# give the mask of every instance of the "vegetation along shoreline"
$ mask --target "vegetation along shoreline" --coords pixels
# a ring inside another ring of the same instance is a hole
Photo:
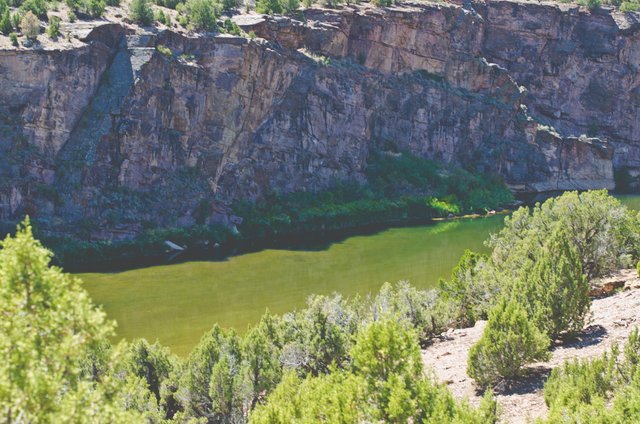
[[[36,220],[33,224],[35,234],[55,253],[54,262],[70,272],[118,271],[172,262],[199,259],[222,259],[232,255],[251,252],[267,248],[315,248],[355,235],[368,234],[392,227],[429,224],[443,218],[481,216],[521,204],[498,178],[441,164],[406,153],[378,153],[373,155],[366,169],[366,182],[335,181],[329,188],[316,192],[272,193],[260,201],[238,201],[230,205],[234,215],[238,217],[239,224],[204,223],[195,213],[198,224],[184,228],[155,228],[143,230],[136,238],[116,241],[83,239],[81,235],[73,237],[56,235],[40,229]],[[207,215],[211,211],[203,210],[201,216]],[[308,245],[311,235],[315,245]],[[89,226],[98,227],[98,222]]]
[[[441,280],[437,289],[419,290],[405,282],[384,285],[377,295],[347,298],[338,295],[310,296],[306,308],[281,315],[267,314],[243,336],[214,324],[184,359],[159,344],[140,339],[111,344],[114,326],[93,304],[78,279],[49,266],[51,255],[33,236],[29,222],[1,243],[0,266],[6,283],[0,300],[14,317],[0,346],[13,352],[5,365],[16,375],[26,376],[9,382],[4,407],[10,417],[20,414],[30,421],[56,421],[68,415],[105,422],[245,422],[256,423],[321,422],[431,422],[494,423],[511,419],[500,414],[494,391],[533,372],[527,365],[549,359],[551,349],[584,334],[593,300],[589,297],[591,282],[636,263],[640,257],[640,216],[603,191],[569,192],[531,208],[521,207],[505,220],[505,227],[487,240],[490,255],[466,251],[448,279]],[[632,330],[623,349],[615,345],[599,359],[566,362],[553,371],[544,385],[544,398],[549,410],[546,422],[635,422],[638,418],[640,336]],[[467,327],[486,320],[481,338],[469,349],[467,371],[483,399],[475,406],[457,399],[444,384],[436,382],[425,367],[420,350],[449,329]],[[61,364],[60,371],[50,376],[49,361]]]

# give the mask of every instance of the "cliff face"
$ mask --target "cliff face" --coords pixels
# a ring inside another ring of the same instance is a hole
[[[8,220],[25,212],[38,213],[52,213],[31,207],[37,199],[52,194],[57,169],[55,159],[68,140],[95,93],[111,60],[115,45],[124,33],[120,26],[107,24],[95,29],[84,43],[74,47],[58,50],[0,50],[0,220]]]
[[[486,23],[482,51],[487,60],[503,66],[516,81],[527,88],[527,96],[524,101],[532,115],[538,120],[554,127],[562,134],[589,134],[610,141],[614,149],[614,166],[621,171],[629,171],[634,178],[640,175],[640,59],[640,14],[599,10],[589,13],[575,6],[527,5],[499,1],[479,9]]]
[[[338,10],[305,10],[305,23],[287,18],[239,18],[242,27],[262,37],[252,40],[229,36],[187,37],[168,31],[157,35],[128,33],[116,25],[96,26],[79,46],[63,50],[0,52],[0,105],[2,112],[0,151],[0,218],[7,221],[26,212],[50,219],[51,227],[64,229],[89,218],[106,230],[91,235],[98,238],[132,234],[144,225],[192,225],[195,208],[206,209],[210,220],[229,219],[227,205],[234,199],[254,199],[273,189],[284,191],[322,189],[335,178],[361,180],[371,150],[406,150],[418,155],[502,176],[513,189],[526,192],[613,187],[613,166],[635,175],[640,169],[640,150],[638,110],[640,87],[634,67],[639,65],[638,31],[632,16],[586,13],[575,8],[496,1],[470,10],[448,4],[415,4],[381,10],[366,5]],[[169,58],[153,48],[164,45],[173,52]]]

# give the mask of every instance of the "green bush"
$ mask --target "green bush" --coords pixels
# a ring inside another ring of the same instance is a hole
[[[133,21],[141,25],[147,26],[151,24],[154,20],[153,11],[150,4],[148,0],[133,0],[130,5],[129,12],[129,18]]]
[[[578,0],[578,4],[585,6],[590,10],[593,10],[599,8],[602,4],[602,0]]]
[[[20,10],[24,13],[31,12],[39,18],[46,18],[47,14],[48,6],[47,2],[44,0],[25,0],[20,7]]]
[[[639,3],[635,1],[624,1],[620,6],[620,10],[624,12],[634,12],[640,10],[640,3]]]
[[[25,37],[30,40],[35,40],[39,34],[40,30],[40,21],[33,13],[29,11],[22,18],[20,23],[20,27]]]
[[[602,358],[598,358],[591,360],[577,360],[564,363],[562,367],[554,369],[546,383],[544,389],[545,403],[554,409],[559,409],[576,411],[580,404],[589,404],[598,403],[598,399],[605,400],[614,388],[614,359],[605,354]]]
[[[617,345],[613,346],[610,351],[597,358],[589,360],[575,360],[566,362],[560,367],[553,370],[544,387],[545,400],[550,410],[545,423],[566,422],[577,423],[582,422],[615,423],[637,422],[640,418],[640,368],[640,338],[636,327],[630,334],[622,355]]]
[[[485,278],[481,275],[488,266],[488,258],[484,255],[466,250],[458,263],[452,272],[450,280],[441,279],[439,282],[441,310],[447,310],[452,325],[462,327],[473,326],[478,319],[486,319],[495,294],[499,292],[500,288],[493,280]]]
[[[543,331],[553,340],[563,332],[575,333],[583,329],[586,317],[590,309],[591,302],[589,296],[589,283],[582,271],[582,264],[576,248],[572,245],[570,238],[565,229],[557,229],[554,233],[550,234],[544,245],[535,251],[533,260],[521,270],[522,277],[520,283],[516,285],[513,291],[521,304],[526,306],[529,316],[538,328]]]
[[[224,24],[224,28],[227,33],[230,34],[238,36],[242,35],[243,32],[239,26],[234,22],[230,19],[225,19]]]
[[[154,3],[160,6],[166,7],[172,9],[176,9],[176,7],[180,4],[184,4],[184,0],[154,0]]]
[[[167,13],[166,15],[161,9],[154,14],[154,20],[165,25],[165,26],[170,27],[171,25],[171,16]]]
[[[242,416],[243,396],[250,396],[240,387],[245,383],[244,378],[249,377],[240,373],[240,367],[242,355],[240,340],[235,332],[221,330],[216,324],[212,330],[204,335],[199,343],[192,351],[187,359],[181,381],[182,393],[179,393],[183,403],[184,411],[193,417],[209,417],[214,422],[237,421],[232,418]],[[234,365],[233,369],[230,368],[230,363]]]
[[[401,281],[394,285],[385,283],[381,288],[372,305],[375,313],[384,316],[392,316],[396,319],[404,322],[416,331],[420,342],[426,344],[431,338],[445,330],[450,321],[438,308],[439,293],[435,290],[418,290],[405,281]]]
[[[155,397],[159,403],[162,397],[162,389],[168,382],[171,376],[177,369],[179,359],[171,353],[167,348],[162,346],[157,342],[153,344],[144,339],[137,339],[126,345],[125,353],[119,358],[119,362],[115,367],[118,371],[144,380],[145,384],[148,389]]]
[[[10,38],[11,42],[14,47],[18,47],[18,40],[17,35],[15,32],[11,32],[9,36],[10,36]]]
[[[103,15],[106,8],[106,3],[102,0],[86,0],[86,11],[91,17],[95,18],[99,18]]]
[[[66,5],[70,8],[69,20],[71,21],[76,19],[76,12],[80,12],[88,15],[93,18],[98,18],[102,17],[106,8],[106,4],[104,0],[65,0]]]
[[[221,0],[221,6],[223,11],[228,13],[233,11],[237,9],[240,5],[240,4],[239,0]]]
[[[156,51],[157,49],[159,53],[168,59],[170,59],[173,57],[173,53],[170,48],[161,44],[158,44],[156,47]]]
[[[537,360],[544,360],[548,358],[549,354],[547,350],[550,343],[549,338],[543,333],[530,321],[524,308],[515,299],[507,300],[504,296],[490,312],[488,322],[481,339],[470,349],[468,361],[467,374],[481,386],[488,386],[496,383],[501,379],[508,379],[520,376],[524,365]]]
[[[266,14],[282,14],[283,10],[280,0],[257,0],[256,4],[255,9],[257,13]]]
[[[49,24],[47,28],[47,34],[50,38],[55,39],[60,35],[60,21],[61,21],[59,17],[54,16],[49,19]]]
[[[505,219],[505,226],[500,232],[492,237],[488,244],[493,250],[492,258],[495,265],[499,268],[519,269],[534,250],[545,244],[545,240],[558,229],[566,229],[565,235],[576,249],[582,264],[583,273],[590,280],[622,267],[632,266],[640,251],[639,215],[629,210],[604,190],[579,193],[575,192],[567,192],[560,196],[536,205],[533,209],[521,208]]]
[[[288,14],[292,13],[296,11],[300,8],[300,0],[281,0],[281,5],[283,12],[283,13]]]
[[[10,13],[8,9],[6,9],[2,15],[2,17],[0,21],[0,30],[4,35],[8,35],[13,32],[13,27],[11,23],[10,17]]]
[[[4,352],[0,368],[0,385],[2,392],[0,407],[4,416],[3,421],[46,422],[68,422],[70,418],[78,422],[143,422],[143,415],[133,410],[126,410],[124,398],[143,388],[119,378],[99,379],[104,367],[88,367],[92,372],[84,372],[86,364],[99,356],[103,364],[112,362],[111,348],[101,349],[109,345],[108,338],[113,336],[114,325],[105,319],[105,314],[93,304],[79,280],[49,265],[51,253],[34,239],[30,225],[27,220],[14,237],[8,237],[0,242],[0,309],[3,319],[0,325],[0,351]]]
[[[212,32],[217,31],[217,19],[220,14],[220,5],[212,0],[188,0],[185,5],[185,9],[187,14],[189,24],[193,26],[194,29]]]
[[[298,422],[444,422],[491,423],[496,421],[496,404],[490,393],[484,400],[480,408],[474,409],[463,403],[456,401],[447,389],[424,377],[419,348],[415,334],[394,320],[384,319],[368,326],[358,333],[355,343],[350,353],[353,359],[353,367],[343,370],[335,370],[328,375],[312,376],[302,379],[292,373],[285,374],[282,382],[268,398],[264,405],[258,405],[250,417],[251,423]]]
[[[20,29],[20,24],[22,19],[22,15],[18,12],[11,14],[11,24],[12,26],[16,31]]]

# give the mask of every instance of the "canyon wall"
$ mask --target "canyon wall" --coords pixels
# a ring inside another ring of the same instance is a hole
[[[363,180],[368,156],[374,151],[402,151],[500,176],[513,190],[523,193],[614,187],[614,170],[627,174],[629,182],[640,173],[639,107],[640,91],[637,72],[640,54],[636,16],[603,10],[593,14],[574,6],[499,1],[465,7],[441,3],[403,4],[386,10],[364,5],[331,10],[305,9],[304,20],[279,17],[241,16],[236,22],[258,37],[190,36],[169,31],[151,34],[111,24],[96,24],[68,48],[35,51],[26,49],[0,51],[0,220],[11,221],[28,212],[52,230],[98,238],[129,237],[147,226],[181,226],[195,223],[195,210],[206,211],[208,222],[232,220],[228,206],[232,200],[259,198],[269,191],[319,190],[337,179]]]

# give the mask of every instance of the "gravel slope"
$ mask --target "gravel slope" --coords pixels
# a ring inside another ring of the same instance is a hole
[[[623,289],[609,296],[593,300],[590,319],[584,331],[576,340],[554,347],[550,361],[533,364],[529,368],[529,377],[513,383],[509,388],[496,388],[496,397],[500,405],[502,421],[514,424],[532,422],[536,417],[544,417],[547,411],[542,392],[543,385],[551,370],[570,358],[590,358],[599,356],[615,342],[622,345],[635,325],[640,324],[640,280],[635,270],[622,270],[611,277],[601,281],[597,284],[615,283],[624,284]],[[477,404],[481,398],[481,393],[477,393],[473,382],[466,374],[467,355],[470,348],[481,336],[487,322],[481,321],[471,328],[449,330],[442,338],[423,350],[422,355],[426,369],[432,369],[437,380],[446,384],[458,398],[466,398],[473,404]]]

